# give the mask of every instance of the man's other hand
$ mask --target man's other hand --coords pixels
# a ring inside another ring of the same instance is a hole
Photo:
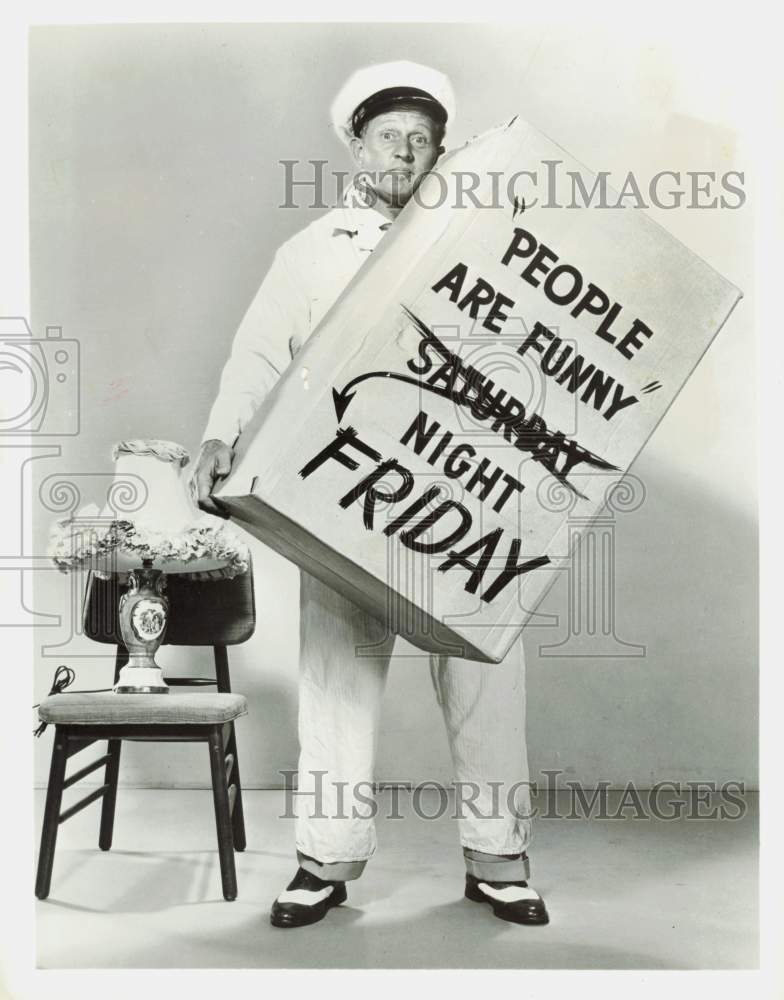
[[[215,485],[218,480],[227,477],[231,469],[233,454],[232,449],[222,441],[217,439],[212,439],[204,442],[201,447],[196,464],[190,476],[189,485],[191,494],[201,509],[209,513],[223,517],[227,517],[215,504],[210,497]]]

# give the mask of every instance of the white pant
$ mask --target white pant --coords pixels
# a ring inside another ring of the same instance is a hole
[[[394,643],[383,624],[304,571],[301,578],[301,650],[299,696],[299,757],[298,792],[295,796],[296,842],[300,864],[325,879],[344,880],[357,877],[376,850],[376,834],[370,808],[362,799],[370,799],[382,696]],[[531,834],[529,774],[525,741],[525,684],[523,651],[520,639],[502,664],[485,664],[439,655],[429,656],[431,677],[445,719],[457,787],[457,797],[466,803],[458,812],[459,832],[468,871],[481,878],[508,882],[528,878],[527,849]]]

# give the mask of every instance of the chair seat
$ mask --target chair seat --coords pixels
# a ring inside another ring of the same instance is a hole
[[[152,725],[193,724],[218,724],[228,722],[248,713],[247,699],[240,694],[224,693],[116,694],[110,692],[90,694],[60,694],[46,697],[39,706],[39,719],[49,724],[77,725],[148,724]]]

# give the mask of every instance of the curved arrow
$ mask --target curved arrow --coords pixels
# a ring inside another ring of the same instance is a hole
[[[452,398],[453,392],[445,387],[438,387],[426,384],[408,375],[385,371],[364,373],[353,379],[340,391],[333,388],[333,400],[338,421],[340,421],[355,394],[352,389],[365,380],[378,377],[389,378],[413,385],[446,398]],[[430,342],[442,355],[445,361],[455,361],[455,355],[441,342],[424,322],[403,305],[402,309],[422,338]]]
[[[378,372],[368,372],[354,378],[340,391],[333,388],[333,400],[338,421],[341,420],[349,404],[356,394],[351,390],[362,382],[371,378],[385,378],[392,379],[410,384],[443,397],[451,398],[453,394],[448,388],[428,385],[413,377],[393,372],[382,371]]]

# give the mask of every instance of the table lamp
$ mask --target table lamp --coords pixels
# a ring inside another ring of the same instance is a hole
[[[224,521],[198,510],[183,482],[182,470],[189,461],[188,452],[176,443],[158,440],[131,440],[118,443],[111,452],[115,467],[112,489],[126,489],[140,481],[143,485],[141,505],[133,512],[133,519],[114,519],[110,508],[89,507],[53,524],[49,554],[61,572],[89,569],[104,580],[115,575],[128,586],[119,601],[119,628],[130,659],[121,670],[113,691],[119,694],[148,693],[168,693],[169,689],[154,656],[164,637],[169,617],[169,603],[164,593],[168,574],[188,574],[200,580],[231,578],[248,570],[248,548]]]

